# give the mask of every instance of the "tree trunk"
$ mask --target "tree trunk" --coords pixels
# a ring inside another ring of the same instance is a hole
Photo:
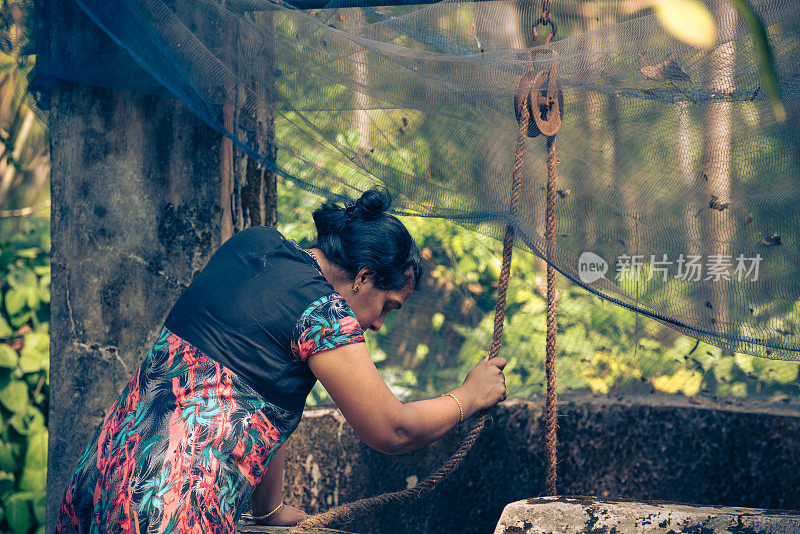
[[[710,93],[717,96],[706,104],[704,121],[705,125],[703,155],[704,174],[706,178],[706,199],[704,199],[705,229],[704,243],[707,256],[703,259],[706,267],[716,258],[728,258],[731,254],[729,243],[732,236],[731,209],[714,209],[708,206],[713,199],[719,206],[729,202],[731,189],[731,121],[732,103],[721,98],[724,94],[734,90],[733,70],[735,55],[734,41],[729,40],[719,45],[710,55],[707,85]],[[704,281],[705,321],[711,331],[722,334],[729,330],[729,301],[730,281],[724,279]],[[732,4],[718,0],[713,10],[718,28],[729,27],[736,14]]]
[[[240,74],[240,82],[248,85],[247,91],[241,88],[229,92],[225,109],[226,128],[246,143],[249,148],[255,151],[271,165],[275,164],[277,152],[275,140],[274,72],[275,68],[273,44],[269,40],[272,34],[273,12],[269,10],[247,14],[250,20],[266,30],[258,37],[265,39],[259,58],[261,69],[254,69],[250,66],[246,69],[253,73],[251,79],[245,81]],[[251,226],[263,225],[273,227],[277,226],[277,175],[257,160],[235,147],[230,139],[224,138],[223,143],[223,155],[221,163],[223,216],[222,242],[238,231]]]
[[[369,72],[367,51],[361,51],[354,54],[351,61],[353,86],[351,104],[352,111],[347,119],[342,123],[349,124],[361,133],[357,147],[360,151],[368,150],[371,142],[370,119],[369,115],[370,103],[369,95],[362,91],[359,87],[368,87]],[[340,23],[336,26],[345,31],[352,32],[365,24],[364,12],[362,8],[339,9],[339,18]]]

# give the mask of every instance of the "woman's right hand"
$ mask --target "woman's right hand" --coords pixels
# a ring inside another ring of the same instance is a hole
[[[507,359],[500,357],[490,359],[486,358],[477,364],[467,375],[462,385],[455,394],[461,393],[465,400],[472,409],[469,414],[465,414],[465,418],[478,411],[492,406],[506,398],[506,388],[503,370],[507,363]]]

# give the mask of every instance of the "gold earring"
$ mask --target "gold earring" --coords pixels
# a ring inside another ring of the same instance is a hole
[[[358,291],[359,287],[358,283],[357,285],[353,287],[353,292],[356,293]]]

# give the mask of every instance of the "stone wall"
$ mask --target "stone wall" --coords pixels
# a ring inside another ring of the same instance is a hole
[[[734,404],[671,398],[564,397],[560,399],[559,432],[559,494],[643,500],[668,500],[688,503],[800,510],[800,407],[753,401]],[[426,499],[407,505],[389,506],[379,512],[341,527],[358,533],[491,533],[506,503],[543,495],[545,474],[542,429],[543,401],[506,401],[494,411],[494,425],[485,432],[460,471]],[[310,512],[380,492],[405,488],[438,467],[455,449],[470,423],[426,449],[400,456],[384,456],[364,446],[335,409],[321,408],[307,410],[303,422],[291,439],[285,483],[290,502]]]

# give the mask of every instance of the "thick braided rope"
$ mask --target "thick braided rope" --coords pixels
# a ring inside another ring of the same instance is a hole
[[[522,109],[518,139],[512,176],[512,187],[510,201],[509,217],[504,234],[501,270],[498,279],[498,290],[495,311],[492,342],[489,351],[489,359],[498,356],[501,345],[506,309],[506,297],[509,280],[515,233],[516,220],[518,215],[522,184],[522,179],[524,160],[524,148],[529,119],[528,106],[524,105]]]
[[[389,503],[398,503],[421,497],[431,491],[454,471],[458,469],[484,429],[488,426],[490,416],[487,411],[479,415],[469,432],[453,455],[438,469],[413,488],[383,494],[362,499],[333,508],[327,511],[307,518],[291,530],[288,534],[302,534],[309,530],[335,522],[339,523],[351,521],[360,515]],[[504,237],[502,263],[498,286],[498,293],[495,316],[493,339],[489,352],[489,359],[497,356],[500,348],[505,314],[506,293],[509,280],[514,238],[514,228],[519,208],[519,198],[521,194],[525,139],[528,128],[529,116],[527,106],[523,106],[513,172],[509,219]]]
[[[430,492],[443,480],[459,467],[488,423],[490,416],[486,413],[479,417],[455,453],[438,469],[414,487],[399,491],[391,492],[358,500],[353,502],[344,504],[327,511],[308,518],[289,531],[289,534],[301,534],[311,529],[325,526],[333,522],[346,523],[365,513],[390,503],[399,503],[409,500],[418,498]]]
[[[555,389],[556,376],[555,371],[555,349],[557,332],[555,282],[555,272],[552,255],[555,243],[555,181],[556,177],[555,136],[547,137],[547,175],[546,228],[545,237],[548,243],[547,248],[547,299],[546,322],[546,362],[545,366],[547,385],[545,412],[547,463],[546,486],[549,495],[556,495],[557,463],[557,399]]]

